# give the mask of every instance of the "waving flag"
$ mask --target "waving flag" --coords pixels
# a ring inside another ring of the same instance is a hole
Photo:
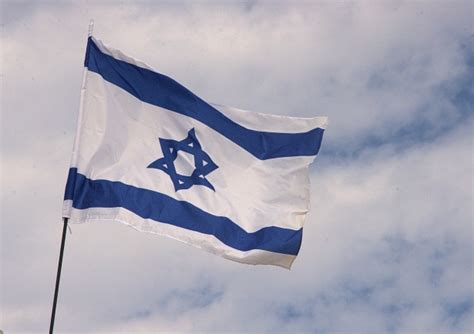
[[[170,237],[236,261],[252,264],[271,264],[289,268],[299,251],[302,239],[302,229],[309,204],[309,188],[308,167],[318,153],[327,119],[323,117],[305,118],[286,117],[249,112],[229,107],[209,104],[172,79],[90,37],[88,43],[85,61],[86,72],[82,93],[80,113],[71,166],[66,187],[63,215],[72,223],[112,220],[129,225],[140,231],[154,233]]]

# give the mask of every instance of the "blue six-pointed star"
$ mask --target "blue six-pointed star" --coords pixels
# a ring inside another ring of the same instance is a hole
[[[206,178],[207,175],[217,169],[218,167],[212,160],[206,152],[204,152],[196,136],[194,128],[188,131],[188,136],[184,139],[179,141],[168,139],[159,138],[160,145],[163,153],[163,157],[151,163],[147,168],[155,168],[161,170],[169,175],[176,191],[189,188],[195,185],[203,185],[215,191],[214,187]],[[190,176],[178,174],[175,167],[174,162],[178,156],[179,150],[193,155],[194,159],[194,170]]]

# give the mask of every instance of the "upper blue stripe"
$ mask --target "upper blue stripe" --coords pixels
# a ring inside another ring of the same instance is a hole
[[[70,168],[64,199],[73,201],[72,206],[77,209],[122,207],[145,219],[150,219],[160,223],[164,223],[190,230],[214,236],[229,247],[243,251],[257,249],[286,254],[297,255],[301,244],[302,236],[302,229],[294,230],[277,227],[266,227],[252,233],[246,231],[226,217],[212,215],[185,201],[179,201],[161,193],[128,185],[123,183],[104,180],[91,180],[78,173],[76,168]]]
[[[229,139],[259,159],[263,160],[282,157],[299,156],[314,156],[319,152],[324,130],[319,127],[303,133],[282,133],[258,131],[248,129],[231,120],[223,114],[174,80],[166,76],[117,59],[102,52],[90,37],[89,37],[85,61],[85,65],[91,71],[98,73],[106,80],[122,88],[142,101],[176,112],[195,119],[205,124]]]

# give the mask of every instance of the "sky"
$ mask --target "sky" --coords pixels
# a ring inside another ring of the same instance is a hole
[[[250,266],[229,261],[167,238],[141,233],[114,222],[74,225],[67,236],[55,328],[58,333],[176,332],[401,333],[466,333],[474,331],[473,172],[473,2],[465,1],[262,2],[258,1],[226,2],[84,1],[78,2],[1,1],[1,212],[0,328],[6,333],[46,333],[49,325],[62,226],[61,215],[63,193],[73,144],[89,18],[95,19],[94,36],[172,77],[209,102],[260,112],[293,116],[329,116],[329,123],[319,155],[310,169],[312,207],[305,223],[302,247],[291,271],[272,266]]]

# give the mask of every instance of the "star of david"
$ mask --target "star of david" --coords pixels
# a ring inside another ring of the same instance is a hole
[[[214,187],[206,178],[207,175],[217,169],[218,167],[212,160],[206,152],[204,152],[196,136],[194,128],[188,131],[188,136],[184,139],[179,141],[168,139],[159,138],[160,145],[163,153],[163,157],[151,163],[147,168],[153,168],[161,170],[170,176],[176,191],[184,189],[188,189],[194,185],[203,185],[215,191]],[[192,155],[194,159],[194,170],[190,176],[178,174],[175,167],[174,162],[178,156],[178,151],[182,151]]]

